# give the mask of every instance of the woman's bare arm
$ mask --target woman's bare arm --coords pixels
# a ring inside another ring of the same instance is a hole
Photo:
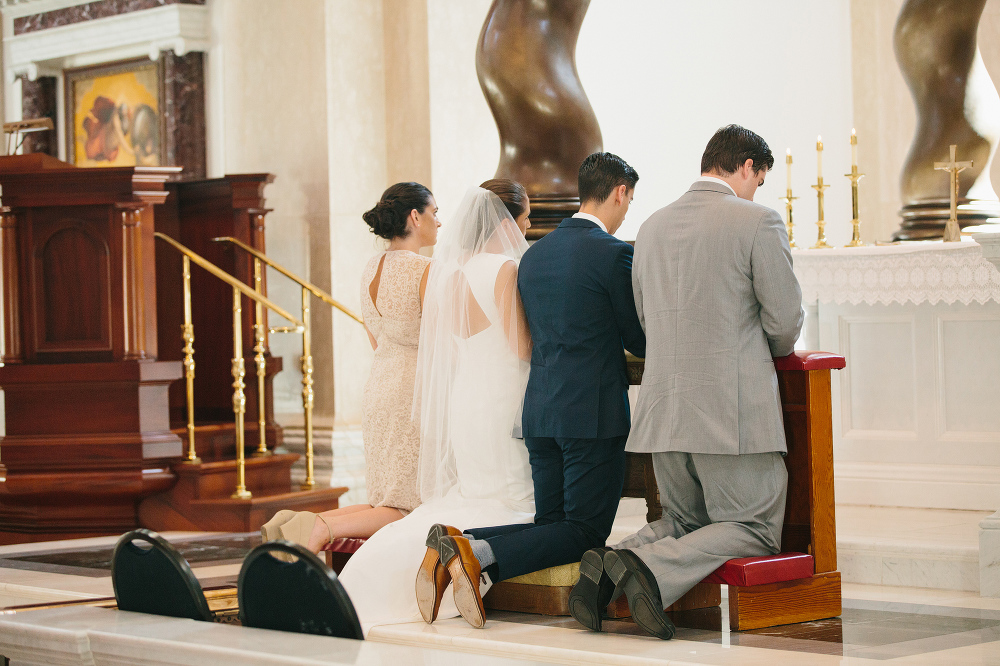
[[[530,360],[532,345],[529,328],[517,286],[517,269],[514,261],[508,261],[500,270],[495,287],[495,297],[502,319],[504,332],[511,350],[515,352],[521,360]]]

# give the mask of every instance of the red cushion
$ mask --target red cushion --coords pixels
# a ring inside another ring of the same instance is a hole
[[[715,583],[744,587],[808,578],[814,574],[814,561],[811,555],[799,553],[782,553],[774,556],[731,559],[706,578],[704,582]]]
[[[773,359],[776,370],[789,371],[803,371],[825,369],[841,369],[846,367],[846,359],[842,356],[828,352],[816,351],[796,351],[789,355]]]
[[[338,538],[322,547],[320,551],[330,551],[338,553],[342,553],[353,554],[366,542],[366,538],[359,538],[347,537],[345,538]]]

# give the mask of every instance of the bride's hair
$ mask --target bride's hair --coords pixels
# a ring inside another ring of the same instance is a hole
[[[490,179],[480,185],[481,188],[491,191],[497,195],[508,211],[515,220],[523,214],[526,207],[527,194],[523,185],[515,181],[508,179]]]
[[[363,219],[375,234],[387,240],[404,237],[408,234],[407,227],[407,219],[411,211],[415,209],[422,214],[429,204],[432,194],[428,188],[416,182],[404,182],[392,185],[385,191],[377,204],[371,209],[362,215]]]

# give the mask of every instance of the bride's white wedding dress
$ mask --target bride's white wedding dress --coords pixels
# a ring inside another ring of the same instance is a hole
[[[422,353],[434,358],[433,372],[423,368],[422,442],[421,465],[423,503],[404,518],[383,527],[352,556],[339,578],[352,600],[366,635],[373,626],[421,620],[414,591],[415,576],[426,550],[425,541],[429,528],[437,522],[463,529],[533,521],[533,489],[527,451],[522,441],[511,436],[519,419],[529,365],[514,353],[494,296],[499,274],[506,263],[519,259],[522,248],[511,249],[509,239],[505,238],[503,254],[486,251],[499,245],[480,239],[474,249],[483,250],[456,264],[454,273],[430,273],[424,315],[447,321],[474,309],[481,320],[483,314],[489,325],[475,333],[455,334],[453,324],[436,340],[425,340],[435,329],[433,321],[421,334]],[[457,292],[446,288],[457,274],[468,285],[458,303],[434,308],[432,298]],[[438,618],[458,616],[450,589],[444,595]],[[434,355],[429,346],[436,341],[439,351]],[[478,190],[475,195],[488,201],[484,190]]]

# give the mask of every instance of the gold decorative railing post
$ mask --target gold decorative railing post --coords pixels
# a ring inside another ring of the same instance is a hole
[[[245,365],[243,357],[242,334],[242,323],[241,292],[237,287],[233,287],[233,348],[232,373],[234,380],[233,408],[235,415],[235,432],[237,459],[237,488],[231,497],[235,499],[251,499],[251,493],[246,489],[245,466],[245,444],[244,421],[246,402],[244,390]]]
[[[314,470],[314,449],[312,416],[314,402],[313,381],[313,360],[311,354],[311,334],[310,291],[303,286],[302,291],[302,320],[304,324],[302,339],[303,350],[301,360],[302,382],[302,396],[303,402],[306,439],[306,478],[301,487],[302,490],[311,490],[315,487]]]
[[[341,304],[326,292],[313,285],[272,260],[259,251],[239,240],[231,237],[219,237],[212,240],[231,243],[242,249],[255,258],[255,269],[259,260],[302,286],[302,324],[299,328],[287,327],[278,327],[269,329],[273,333],[303,332],[303,351],[300,359],[302,375],[302,393],[304,412],[306,447],[306,478],[301,488],[306,491],[315,487],[314,468],[313,407],[314,403],[313,376],[314,372],[313,359],[311,354],[310,295],[313,295],[335,308],[341,311],[359,323],[363,324],[362,318]],[[287,319],[292,320],[287,315],[280,313]],[[255,272],[255,282],[259,284]]]
[[[175,240],[160,232],[154,232],[154,236],[171,245],[183,255],[184,294],[185,298],[184,351],[187,383],[189,450],[186,462],[199,462],[195,454],[194,437],[193,381],[194,375],[193,343],[194,335],[191,320],[190,281],[190,261],[233,288],[233,346],[232,375],[234,379],[233,409],[235,416],[235,435],[237,454],[237,487],[232,497],[236,499],[250,499],[251,494],[246,487],[245,458],[245,413],[246,409],[245,382],[245,362],[243,357],[242,314],[241,294],[271,310],[294,325],[286,330],[290,332],[303,332],[306,324],[269,299]],[[257,319],[262,323],[262,316]]]
[[[191,282],[190,259],[185,254],[182,259],[184,318],[182,326],[183,348],[184,357],[183,366],[185,370],[186,388],[187,421],[188,450],[184,462],[198,465],[201,461],[196,452],[194,404],[194,384],[195,372],[194,349],[194,330],[192,321],[191,298]]]
[[[272,453],[267,449],[266,438],[266,416],[265,389],[266,359],[264,355],[265,343],[265,328],[263,316],[263,306],[260,301],[255,301],[255,322],[254,326],[255,338],[255,362],[257,382],[259,445],[253,455],[257,457],[266,456]],[[260,260],[254,257],[254,289],[258,294],[262,294],[262,266]]]

